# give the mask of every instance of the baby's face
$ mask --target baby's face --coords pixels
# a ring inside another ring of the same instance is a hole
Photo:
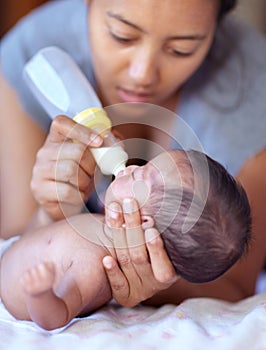
[[[105,204],[109,203],[113,201],[121,203],[124,199],[132,197],[136,199],[139,204],[139,206],[143,208],[145,204],[148,200],[150,196],[151,191],[154,185],[158,185],[162,184],[162,179],[160,175],[160,171],[153,166],[152,163],[148,163],[143,166],[128,166],[124,171],[120,171],[115,180],[112,182],[107,191],[105,200]]]
[[[169,183],[172,186],[180,186],[181,180],[176,162],[173,159],[169,154],[165,152],[156,157],[143,166],[129,166],[118,174],[116,178],[109,187],[106,194],[105,203],[106,205],[112,201],[121,203],[125,198],[134,197],[138,202],[143,214],[149,214],[149,211],[145,212],[148,206],[145,207],[151,194],[151,191],[155,191],[159,188],[165,188]]]

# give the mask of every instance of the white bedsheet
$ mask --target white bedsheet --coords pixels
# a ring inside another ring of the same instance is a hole
[[[237,303],[232,304],[213,299],[201,298],[188,300],[178,306],[166,305],[158,309],[140,306],[133,309],[128,309],[112,304],[102,308],[94,314],[86,318],[73,320],[67,327],[54,331],[45,331],[41,329],[32,322],[17,321],[7,312],[2,303],[0,303],[0,349],[57,350],[118,349],[155,350],[159,349],[204,350],[266,350],[266,292],[252,297]]]

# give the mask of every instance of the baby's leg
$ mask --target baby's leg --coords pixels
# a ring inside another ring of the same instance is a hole
[[[68,322],[68,310],[64,301],[54,294],[53,285],[55,278],[55,273],[54,264],[45,262],[47,263],[41,263],[27,271],[22,277],[20,281],[26,295],[26,303],[31,319],[43,328],[48,329],[52,329],[60,327],[64,325]]]

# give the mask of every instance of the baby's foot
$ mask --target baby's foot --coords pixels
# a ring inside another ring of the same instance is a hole
[[[55,272],[53,263],[43,262],[25,272],[20,281],[25,292],[31,296],[35,296],[43,293],[51,289],[52,289],[55,277]]]

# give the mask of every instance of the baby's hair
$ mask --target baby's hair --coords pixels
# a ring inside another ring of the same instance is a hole
[[[216,279],[232,266],[243,254],[247,249],[251,234],[251,215],[249,203],[245,192],[241,185],[229,174],[223,166],[201,152],[193,151],[187,151],[187,167],[197,171],[187,176],[201,176],[202,167],[209,167],[209,189],[205,201],[200,194],[186,187],[178,188],[154,189],[154,200],[151,194],[151,205],[155,211],[155,224],[162,236],[166,250],[177,274],[191,282],[198,283],[206,282]],[[193,223],[194,216],[190,214],[192,203],[195,211],[201,213]],[[193,222],[186,233],[183,229],[184,223],[188,220]],[[163,199],[163,206],[158,201],[158,197]],[[172,205],[178,201],[179,206]],[[205,179],[199,179],[203,183]]]

